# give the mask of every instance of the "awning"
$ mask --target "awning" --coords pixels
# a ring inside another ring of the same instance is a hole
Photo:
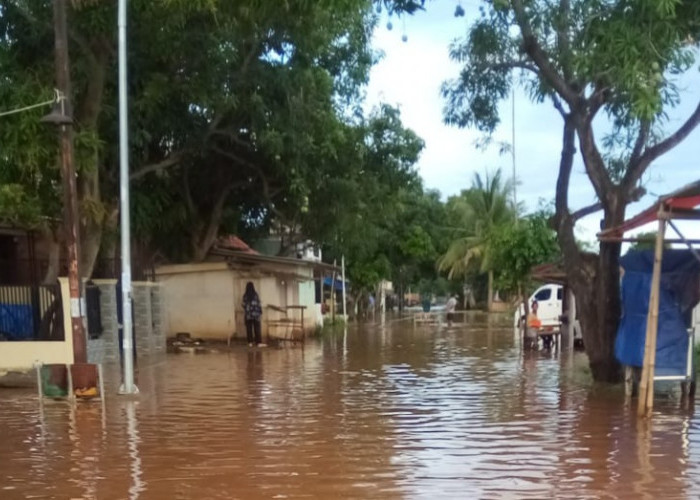
[[[335,280],[334,284],[333,286],[333,281],[331,277],[325,277],[323,282],[325,286],[329,287],[334,286],[335,290],[338,291],[342,291],[342,280],[338,279]],[[346,280],[346,289],[350,288],[350,284]]]
[[[700,203],[700,181],[696,181],[681,188],[669,194],[662,196],[650,207],[616,227],[606,229],[597,234],[599,239],[610,239],[622,237],[625,233],[658,219],[661,213],[667,213],[667,218],[692,219],[700,220],[700,211],[694,210]]]

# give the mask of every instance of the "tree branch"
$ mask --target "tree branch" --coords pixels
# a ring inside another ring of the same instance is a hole
[[[480,70],[487,69],[497,70],[506,69],[521,69],[529,71],[533,73],[538,76],[540,75],[540,71],[535,65],[529,64],[525,61],[504,61],[504,62],[489,64],[480,65],[475,68]]]
[[[597,212],[603,209],[603,204],[600,202],[596,202],[596,203],[580,209],[571,214],[571,218],[574,223],[580,219],[587,216]]]
[[[559,173],[556,186],[555,213],[556,225],[560,226],[564,218],[569,215],[568,200],[568,192],[575,153],[576,152],[575,145],[576,130],[571,115],[564,115],[564,128],[562,140],[562,149],[560,161]]]
[[[203,234],[197,235],[194,251],[194,259],[196,262],[203,261],[215,241],[220,229],[224,206],[234,186],[233,182],[221,188],[212,209]]]
[[[608,97],[609,89],[610,88],[604,87],[600,88],[597,88],[588,100],[589,104],[589,111],[588,109],[589,120],[592,121],[602,107],[606,102]]]
[[[569,64],[571,52],[570,46],[570,42],[568,34],[568,25],[571,12],[570,0],[560,0],[559,7],[559,17],[557,29],[557,43],[559,51],[562,55],[562,67],[563,77],[566,82],[571,81],[572,77],[572,72]]]
[[[644,146],[645,146],[649,136],[651,128],[651,123],[648,121],[643,121],[640,126],[640,129],[636,140],[630,158],[630,164],[633,164],[638,161],[642,153]]]
[[[521,31],[523,38],[523,49],[532,59],[539,69],[542,76],[554,89],[572,108],[577,106],[580,100],[580,96],[567,83],[551,63],[548,56],[539,44],[534,34],[523,5],[522,0],[511,0],[516,19]]]
[[[180,151],[180,152],[172,154],[163,160],[159,162],[143,166],[130,174],[130,181],[136,180],[152,172],[168,168],[177,164],[184,158],[184,152]]]
[[[194,204],[191,191],[189,179],[189,168],[185,167],[183,173],[183,187],[184,195],[186,206],[191,215],[195,215],[196,210]]]
[[[623,186],[628,189],[637,182],[652,162],[678,145],[700,124],[700,101],[695,110],[679,128],[676,132],[654,146],[647,148],[635,163],[631,164],[623,179]]]
[[[216,146],[212,146],[210,150],[220,155],[236,161],[240,165],[256,173],[262,184],[263,194],[268,201],[271,202],[270,186],[262,168],[250,161],[240,156],[228,151],[226,151]]]
[[[613,184],[605,167],[605,162],[597,147],[591,122],[590,117],[583,119],[579,117],[576,124],[584,165],[589,178],[594,187],[597,196],[604,204],[607,200],[606,195],[613,191]]]
[[[561,102],[561,101],[556,94],[552,93],[550,97],[551,97],[553,104],[555,108],[566,121],[568,114],[566,110],[564,108]]]

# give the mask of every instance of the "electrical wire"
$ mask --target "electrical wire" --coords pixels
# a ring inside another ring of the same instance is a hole
[[[54,95],[53,99],[46,101],[10,110],[0,112],[0,117],[11,115],[38,108],[49,105],[55,104],[60,102],[65,99],[64,95],[58,90],[54,88]]]

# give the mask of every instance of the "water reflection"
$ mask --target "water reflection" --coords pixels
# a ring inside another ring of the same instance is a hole
[[[140,365],[138,400],[108,396],[104,413],[99,405],[73,405],[48,400],[41,406],[31,391],[0,391],[0,422],[5,438],[0,441],[0,498],[176,498],[468,498],[695,498],[700,490],[700,438],[698,420],[692,411],[682,410],[676,397],[658,400],[653,421],[637,421],[634,404],[626,402],[621,388],[598,387],[588,381],[585,356],[567,351],[522,351],[509,323],[474,315],[458,328],[415,327],[409,322],[378,318],[375,326],[348,329],[334,337],[294,347],[259,349],[237,348],[226,354],[168,356],[161,364]],[[118,371],[106,371],[107,380],[118,380]],[[115,394],[116,386],[108,384],[107,395]]]
[[[137,402],[129,400],[124,403],[127,427],[127,432],[128,454],[130,462],[130,473],[131,483],[128,491],[130,500],[135,500],[139,498],[141,492],[145,490],[145,485],[142,481],[141,459],[139,453],[139,448],[140,438],[138,428],[136,412]]]

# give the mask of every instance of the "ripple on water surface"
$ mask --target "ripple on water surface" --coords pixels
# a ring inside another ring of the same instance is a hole
[[[511,332],[478,316],[456,329],[414,328],[398,321],[384,328],[370,326],[350,331],[346,338],[337,337],[286,349],[250,350],[237,347],[228,354],[173,356],[141,366],[138,378],[141,395],[135,400],[114,396],[115,367],[107,367],[111,384],[104,413],[99,403],[74,405],[48,400],[41,407],[31,390],[0,391],[0,423],[2,427],[0,489],[1,499],[40,498],[243,498],[696,498],[700,492],[700,426],[694,412],[681,409],[676,398],[659,399],[653,421],[639,423],[618,389],[601,388],[585,383],[585,356],[571,353],[522,353]]]

